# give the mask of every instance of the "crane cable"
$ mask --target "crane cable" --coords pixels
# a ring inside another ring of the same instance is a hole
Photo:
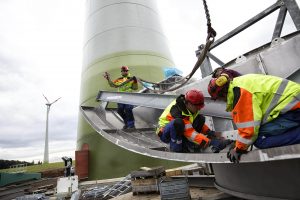
[[[132,77],[128,79],[124,82],[120,84],[117,85],[112,82],[111,83],[112,86],[116,88],[121,87],[131,81],[135,79],[148,90],[160,93],[168,92],[169,91],[173,91],[181,87],[187,83],[198,69],[201,65],[206,57],[207,52],[208,52],[211,45],[214,41],[214,39],[216,35],[216,31],[212,28],[211,23],[209,11],[207,5],[206,0],[203,0],[203,3],[207,21],[207,34],[206,43],[200,55],[191,72],[186,76],[179,80],[171,82],[165,83],[157,83],[145,80],[141,78],[136,77]],[[173,85],[182,82],[181,84],[175,87],[172,87],[168,89],[161,90],[153,89],[145,85],[144,83],[147,83],[157,85],[168,85],[172,84]],[[105,74],[106,78],[106,79],[110,81],[108,74],[107,73]]]

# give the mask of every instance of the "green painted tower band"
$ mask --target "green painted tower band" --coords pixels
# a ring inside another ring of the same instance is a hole
[[[112,79],[120,77],[120,67],[123,65],[129,66],[130,74],[147,80],[156,81],[161,81],[164,77],[164,67],[174,66],[168,47],[166,38],[162,31],[160,23],[158,11],[155,0],[86,0],[86,9],[85,34],[83,50],[83,63],[81,81],[81,86],[80,105],[95,106],[100,104],[94,100],[99,90],[114,90],[108,86],[107,82],[103,77],[103,72],[109,72]],[[88,144],[89,148],[89,179],[95,179],[116,177],[123,176],[132,170],[136,170],[139,166],[155,166],[159,165],[170,166],[176,165],[176,163],[148,157],[133,153],[117,146],[107,141],[85,122],[84,119],[79,112],[77,143],[77,149],[80,150],[83,144]]]

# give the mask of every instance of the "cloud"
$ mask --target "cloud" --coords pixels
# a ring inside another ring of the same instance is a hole
[[[29,160],[33,157],[42,160],[44,145],[46,121],[46,107],[43,92],[51,102],[58,97],[63,97],[52,106],[49,115],[49,149],[51,161],[51,152],[58,151],[63,152],[63,148],[67,151],[75,150],[80,81],[80,75],[82,59],[83,19],[83,1],[35,0],[24,1],[20,0],[5,0],[0,2],[0,24],[1,28],[0,37],[0,131],[0,158]]]
[[[185,1],[179,0],[163,0],[158,2],[158,6],[162,20],[162,24],[166,35],[169,40],[169,46],[175,62],[178,68],[182,69],[185,74],[189,73],[192,69],[197,60],[195,53],[199,45],[204,44],[206,39],[207,26],[206,25],[207,21],[202,1],[194,0]],[[257,1],[247,1],[233,0],[227,1],[211,0],[207,2],[212,27],[216,30],[217,34],[215,40],[220,38],[237,27],[264,10],[276,2],[273,0]],[[271,41],[272,36],[278,14],[278,10],[272,14],[243,32],[227,41],[211,51],[211,52],[225,63],[259,46]],[[282,35],[295,31],[295,28],[288,13]],[[212,62],[213,68],[219,67],[216,63]],[[200,77],[200,72],[195,77]],[[298,5],[300,1],[297,0]]]

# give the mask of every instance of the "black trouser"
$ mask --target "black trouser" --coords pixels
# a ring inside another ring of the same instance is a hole
[[[135,107],[132,105],[118,103],[118,107],[117,111],[119,115],[120,115],[123,120],[126,127],[134,127],[135,123],[134,125],[134,118],[132,110]]]

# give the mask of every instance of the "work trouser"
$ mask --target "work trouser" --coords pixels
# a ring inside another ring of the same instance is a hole
[[[254,146],[261,149],[276,147],[295,144],[299,144],[300,142],[300,109],[295,110],[287,112],[287,113],[279,115],[278,118],[277,118],[272,121],[265,124],[260,127],[257,140],[254,142]]]
[[[160,134],[159,135],[160,139],[164,142],[166,143],[170,143],[170,149],[172,152],[176,152],[191,153],[201,152],[201,146],[188,140],[184,135],[184,127],[185,129],[184,123],[182,119],[178,118],[178,119],[171,120],[164,128]]]
[[[158,134],[161,140],[166,143],[170,143],[170,151],[175,152],[182,152],[182,138],[184,137],[183,134],[184,128],[182,132],[181,134],[178,130],[179,126],[182,126],[180,123],[179,119],[173,119],[175,120],[171,120],[163,129],[162,132]],[[184,123],[183,126],[183,128],[184,127]]]
[[[134,127],[135,125],[133,113],[132,111],[134,107],[133,105],[125,104],[118,103],[117,105],[118,105],[117,113],[120,115],[123,120],[126,127],[129,128]]]

